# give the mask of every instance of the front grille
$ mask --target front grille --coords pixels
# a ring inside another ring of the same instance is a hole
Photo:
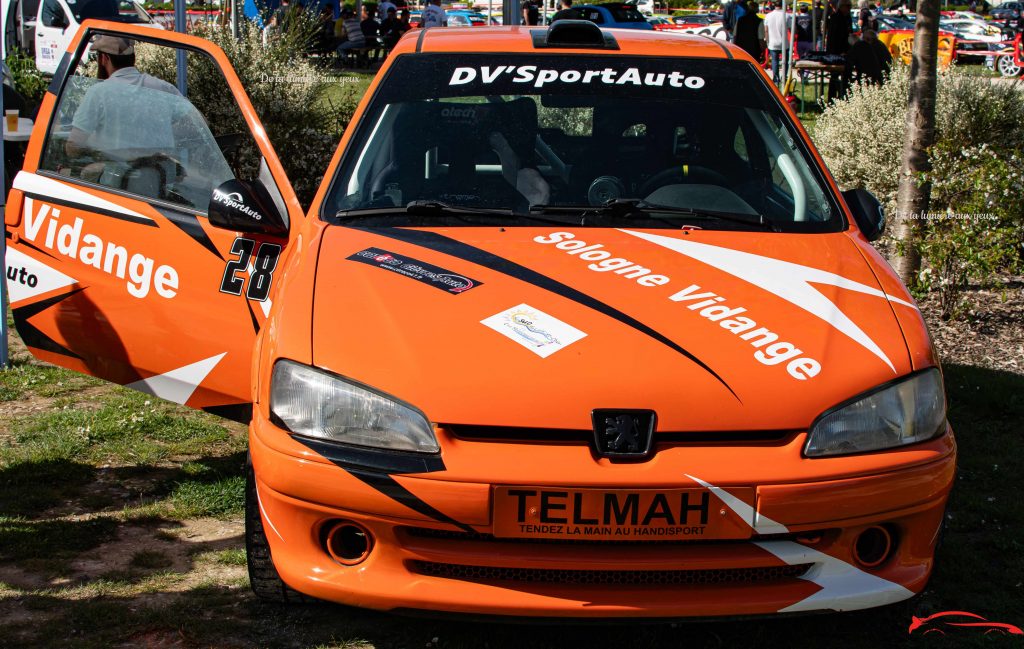
[[[651,540],[616,540],[552,538],[500,538],[488,533],[447,530],[413,527],[398,527],[399,533],[410,537],[419,538],[486,543],[504,543],[564,546],[602,546],[606,547],[629,546],[646,546],[668,545],[683,546],[737,544],[749,543],[751,539],[665,539],[655,538]],[[782,534],[758,536],[758,540],[802,540],[820,535],[820,532],[802,532],[798,534]]]
[[[813,564],[802,564],[767,567],[723,569],[679,570],[578,570],[477,566],[431,562],[415,560],[407,564],[412,572],[427,576],[475,582],[488,582],[545,583],[565,585],[654,586],[679,586],[749,584],[758,584],[796,578],[804,574]]]
[[[445,428],[451,432],[456,438],[469,441],[481,441],[515,443],[586,445],[592,444],[594,439],[594,430],[527,428],[446,424]],[[763,430],[759,431],[728,431],[656,432],[653,437],[657,445],[672,445],[701,444],[701,445],[754,443],[759,444],[778,444],[789,440],[798,431],[790,430]]]

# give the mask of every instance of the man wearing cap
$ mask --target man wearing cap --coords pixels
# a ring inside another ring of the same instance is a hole
[[[106,152],[113,150],[136,148],[166,149],[175,147],[172,126],[176,108],[184,100],[172,84],[139,71],[135,66],[135,52],[133,43],[125,38],[102,35],[93,40],[92,49],[97,57],[99,82],[89,88],[74,115],[71,132],[65,148],[69,156],[77,156],[89,149]],[[165,93],[175,95],[176,99],[161,97]]]

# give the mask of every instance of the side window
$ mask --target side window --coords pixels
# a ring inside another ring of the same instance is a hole
[[[205,54],[164,45],[101,37],[127,44],[128,53],[108,54],[98,50],[92,62],[77,61],[61,92],[39,169],[73,180],[205,213],[214,188],[233,178],[256,179],[260,166],[260,157],[225,79],[214,61]],[[176,89],[176,52],[185,51],[190,92],[187,98]],[[104,47],[94,43],[94,51]]]
[[[598,24],[604,24],[604,19],[601,13],[598,10],[592,9],[591,10],[587,10],[584,16],[585,19]]]
[[[42,21],[44,26],[51,27],[62,28],[68,26],[69,22],[63,9],[57,0],[44,0],[42,12]]]

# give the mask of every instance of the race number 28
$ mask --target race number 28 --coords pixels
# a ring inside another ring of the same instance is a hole
[[[246,275],[238,276],[238,271],[249,271],[246,298],[257,301],[265,301],[268,297],[272,282],[273,273],[276,268],[281,250],[281,245],[262,242],[257,250],[255,240],[240,237],[235,239],[230,252],[238,257],[227,262],[220,288],[221,292],[241,296],[246,280]]]

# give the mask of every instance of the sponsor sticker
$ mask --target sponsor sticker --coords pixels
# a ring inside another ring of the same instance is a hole
[[[378,248],[367,248],[348,257],[346,259],[378,267],[402,275],[452,294],[459,294],[481,285],[482,282],[434,265]]]
[[[587,334],[545,313],[526,304],[521,304],[480,321],[486,326],[518,343],[544,359],[561,349],[585,337]]]
[[[576,85],[601,85],[670,87],[698,90],[705,86],[705,79],[697,76],[688,76],[678,71],[643,73],[639,68],[631,67],[621,71],[608,67],[600,69],[569,69],[563,70],[547,69],[532,65],[517,66],[511,65],[493,66],[456,67],[449,82],[450,87],[472,83],[492,84],[509,80],[513,83],[530,85],[535,88],[541,88],[549,84]]]

